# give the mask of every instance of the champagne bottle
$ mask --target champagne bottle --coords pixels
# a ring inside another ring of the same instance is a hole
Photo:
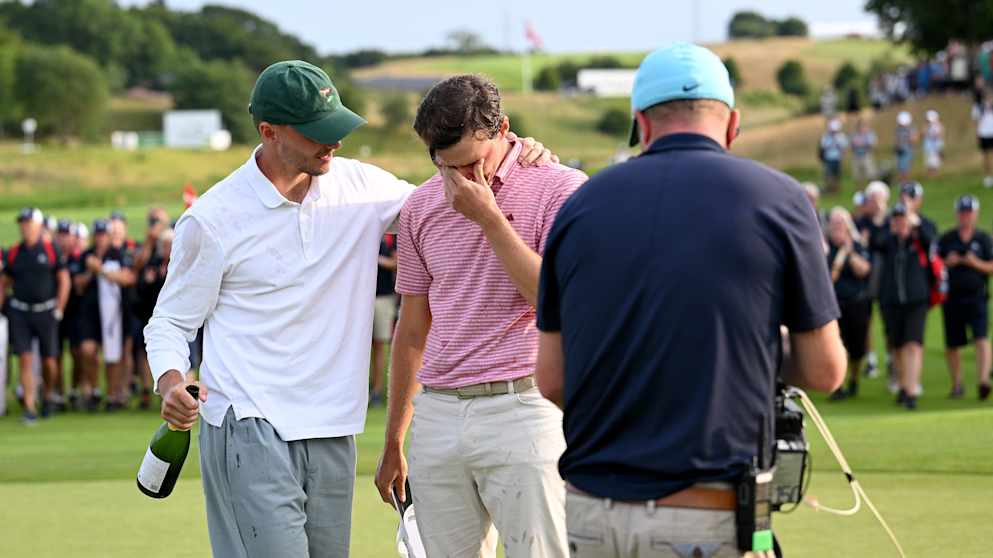
[[[137,475],[137,486],[141,492],[153,498],[164,498],[170,495],[174,487],[188,453],[190,444],[191,434],[189,430],[179,430],[169,423],[163,423],[153,435]],[[190,384],[186,387],[186,391],[197,401],[199,397],[199,386]]]

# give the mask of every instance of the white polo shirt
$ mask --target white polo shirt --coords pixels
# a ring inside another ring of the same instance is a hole
[[[177,225],[168,274],[145,334],[148,357],[155,383],[167,371],[189,369],[188,343],[204,323],[204,353],[200,380],[208,389],[208,398],[201,408],[202,417],[211,425],[220,426],[229,407],[233,407],[236,418],[255,417],[266,418],[285,441],[351,435],[363,431],[367,405],[367,388],[379,242],[415,187],[374,166],[335,156],[329,173],[314,179],[303,203],[287,201],[259,170],[254,152],[245,164],[213,187],[184,214]]]

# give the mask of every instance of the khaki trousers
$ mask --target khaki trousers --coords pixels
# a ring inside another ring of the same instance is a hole
[[[572,558],[733,558],[772,558],[772,552],[759,554],[751,553],[742,554],[737,550],[734,512],[658,507],[642,504],[620,503],[570,492],[567,495],[567,527],[570,550]]]
[[[533,388],[523,393],[462,399],[454,396],[423,392],[415,397],[409,454],[409,476],[418,525],[429,558],[489,558],[495,556],[498,530],[507,558],[564,558],[568,556],[565,525],[565,486],[557,470],[557,462],[565,448],[561,412]]]

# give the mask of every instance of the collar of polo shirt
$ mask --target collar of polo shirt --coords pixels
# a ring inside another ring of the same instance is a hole
[[[523,145],[519,140],[512,143],[503,160],[494,173],[491,183],[499,180],[500,185],[505,183],[515,167],[517,163],[523,148]]]
[[[274,184],[263,174],[258,166],[257,154],[262,147],[260,144],[254,151],[251,157],[253,171],[250,176],[250,184],[264,206],[270,209],[278,207],[284,204],[295,205],[301,205],[289,200],[279,193]],[[310,187],[307,194],[304,199],[305,202],[316,200],[320,198],[321,194],[318,181],[321,177],[312,177]]]

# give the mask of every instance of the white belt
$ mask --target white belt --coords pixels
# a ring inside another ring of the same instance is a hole
[[[13,298],[11,298],[9,302],[11,308],[25,312],[39,313],[54,310],[57,305],[57,300],[52,299],[42,303],[32,304],[26,303]]]

